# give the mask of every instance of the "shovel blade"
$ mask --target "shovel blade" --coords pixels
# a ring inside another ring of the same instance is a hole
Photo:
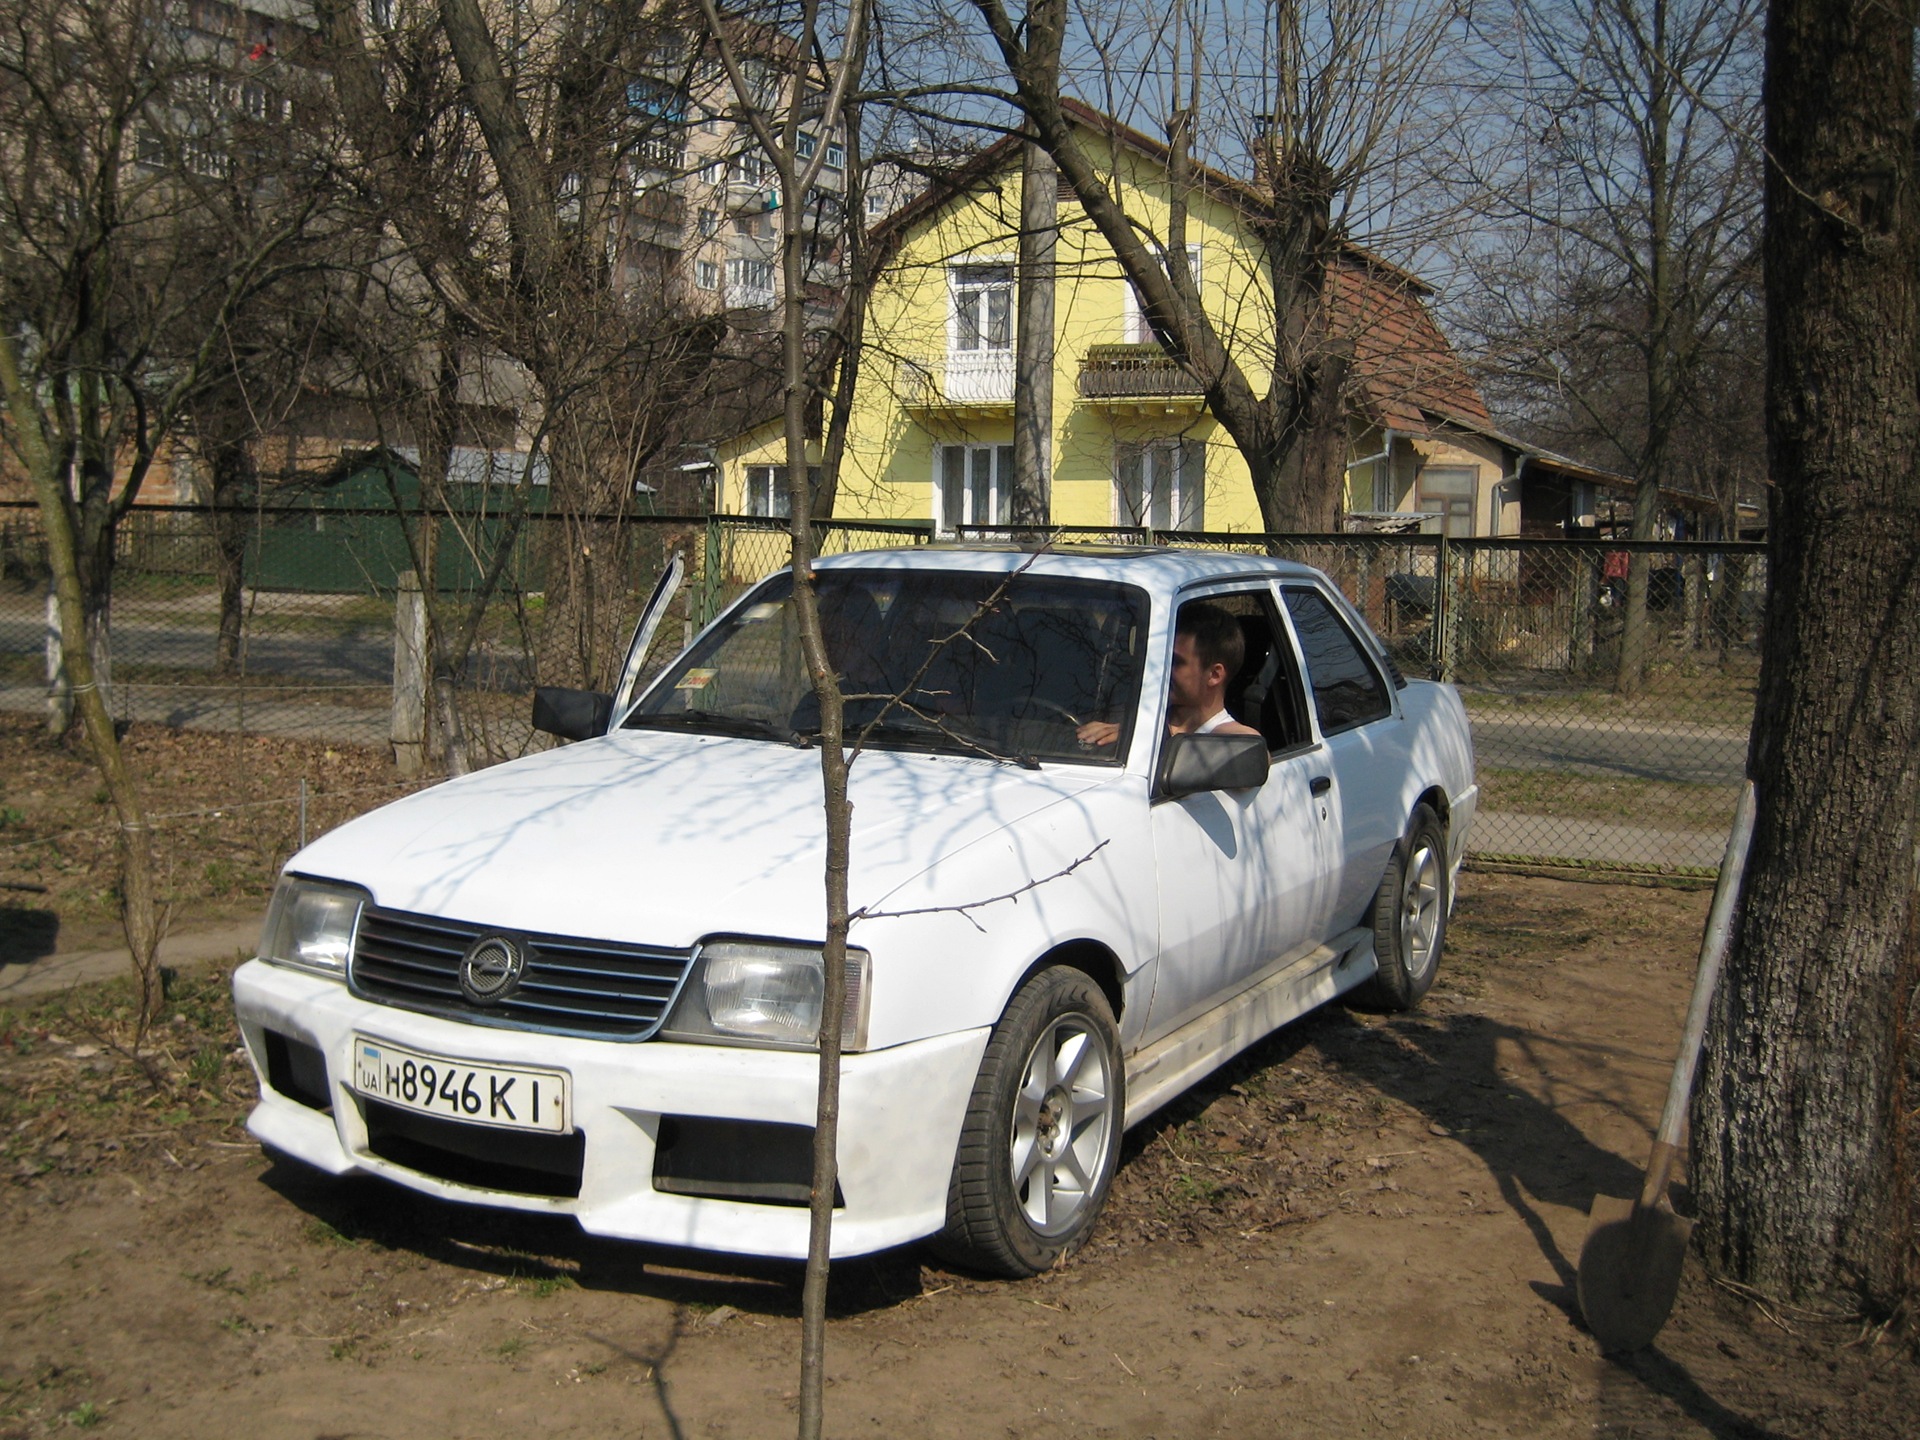
[[[1601,1196],[1593,1202],[1588,1232],[1579,1257],[1576,1290],[1586,1322],[1606,1354],[1635,1350],[1650,1344],[1665,1324],[1675,1299],[1693,1222],[1662,1206],[1639,1208],[1633,1201]]]

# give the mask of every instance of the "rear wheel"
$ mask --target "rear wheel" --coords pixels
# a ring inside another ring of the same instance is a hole
[[[1113,1012],[1101,988],[1082,971],[1058,966],[1035,975],[1015,996],[992,1033],[969,1104],[949,1191],[947,1223],[939,1242],[942,1252],[972,1268],[1017,1278],[1042,1271],[1083,1243],[1104,1204],[1115,1168],[1123,1113],[1123,1073]]]
[[[1377,972],[1360,993],[1365,1002],[1385,1009],[1404,1010],[1414,1006],[1433,984],[1443,948],[1448,908],[1444,831],[1431,807],[1417,805],[1407,832],[1381,880],[1372,910]]]

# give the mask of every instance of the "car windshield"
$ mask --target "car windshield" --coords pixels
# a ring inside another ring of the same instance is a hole
[[[880,746],[978,755],[1021,762],[1053,759],[1117,765],[1126,746],[1082,744],[1076,731],[1092,719],[1130,725],[1138,694],[1146,621],[1145,595],[1135,587],[1090,580],[964,571],[831,569],[819,572],[816,585],[827,648],[846,699],[846,738]],[[790,574],[768,580],[654,684],[624,724],[628,728],[672,728],[795,739],[818,733],[820,712],[802,658]]]

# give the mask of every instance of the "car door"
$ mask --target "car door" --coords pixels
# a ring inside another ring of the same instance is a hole
[[[1150,814],[1160,926],[1160,953],[1145,1039],[1157,1039],[1322,942],[1327,931],[1340,852],[1313,784],[1327,769],[1311,734],[1298,659],[1269,585],[1217,591],[1194,597],[1226,608],[1240,620],[1247,653],[1228,691],[1228,710],[1266,735],[1271,759],[1269,778],[1261,788],[1154,799]],[[1166,735],[1164,708],[1156,734],[1162,744]]]
[[[1356,634],[1340,606],[1316,584],[1287,584],[1281,590],[1304,663],[1329,786],[1325,794],[1340,853],[1333,919],[1337,929],[1361,923],[1406,821],[1399,794],[1405,778],[1406,748],[1398,733],[1404,723],[1392,689],[1368,647]]]
[[[642,689],[639,683],[652,650],[654,638],[683,581],[686,565],[683,554],[677,551],[670,557],[645,605],[641,609],[612,697],[610,730],[617,729]]]

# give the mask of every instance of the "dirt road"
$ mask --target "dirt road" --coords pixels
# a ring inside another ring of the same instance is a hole
[[[982,1283],[909,1250],[837,1267],[829,1345],[828,1433],[839,1436],[1909,1436],[1920,1432],[1920,1380],[1905,1342],[1741,1300],[1689,1274],[1678,1313],[1656,1348],[1618,1364],[1601,1358],[1576,1318],[1571,1271],[1594,1193],[1631,1194],[1663,1090],[1706,902],[1704,894],[1469,875],[1439,985],[1418,1013],[1388,1018],[1336,1008],[1282,1032],[1131,1137],[1113,1202],[1091,1246],[1070,1264],[1029,1284]],[[161,1096],[84,1034],[85,1011],[0,1006],[0,1438],[61,1433],[73,1426],[142,1437],[752,1437],[790,1433],[797,1363],[798,1272],[591,1242],[565,1227],[450,1207],[373,1183],[341,1183],[267,1160],[235,1129],[247,1088],[211,987],[162,1041],[178,1080]]]

